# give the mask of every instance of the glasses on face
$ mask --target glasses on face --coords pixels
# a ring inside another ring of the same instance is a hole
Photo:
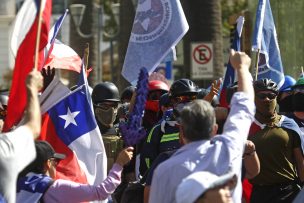
[[[60,161],[59,159],[55,158],[50,158],[49,160],[52,162],[55,167],[57,167]]]
[[[185,96],[181,96],[175,97],[171,99],[172,101],[172,103],[184,103],[192,101],[198,98],[197,97],[196,95],[183,95]]]
[[[263,100],[267,98],[271,100],[275,99],[277,95],[278,94],[272,93],[257,93],[256,95],[258,98]]]
[[[118,103],[114,102],[116,103],[112,102],[106,103],[105,102],[101,102],[101,103],[94,104],[95,106],[100,108],[104,110],[109,110],[107,109],[114,108],[114,109],[118,108]]]

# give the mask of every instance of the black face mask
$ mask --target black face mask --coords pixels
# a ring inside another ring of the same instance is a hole
[[[297,93],[293,95],[293,110],[295,111],[304,112],[304,94],[300,93]]]
[[[287,96],[279,101],[278,100],[279,108],[280,112],[293,112],[293,95],[288,95],[290,96]]]

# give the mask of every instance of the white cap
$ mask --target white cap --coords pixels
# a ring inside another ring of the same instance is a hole
[[[235,182],[230,189],[232,189],[236,186],[236,182],[237,176],[233,173],[228,173],[224,175],[220,176],[218,176],[209,172],[205,171],[199,171],[201,172],[196,172],[190,175],[183,179],[183,180],[178,186],[175,194],[176,202],[179,203],[192,203],[196,201],[200,196],[208,190],[211,189],[215,188],[219,186],[223,186],[227,183],[232,180]]]

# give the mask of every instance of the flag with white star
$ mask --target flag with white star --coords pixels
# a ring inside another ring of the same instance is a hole
[[[43,116],[43,124],[42,128],[41,139],[46,140],[53,146],[56,152],[66,154],[68,157],[60,162],[57,168],[57,177],[59,178],[71,180],[82,183],[96,184],[100,184],[106,177],[107,166],[104,145],[97,124],[83,88],[79,88],[64,98],[47,111],[46,115]]]

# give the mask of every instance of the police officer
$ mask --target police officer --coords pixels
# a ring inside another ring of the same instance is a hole
[[[151,166],[152,163],[160,153],[169,151],[174,150],[180,147],[181,145],[179,141],[179,129],[176,120],[179,115],[179,113],[185,105],[187,103],[197,98],[198,88],[191,80],[187,79],[181,79],[176,81],[172,84],[169,92],[169,96],[171,103],[173,107],[173,114],[160,123],[155,125],[151,130],[146,139],[141,155],[140,168],[140,172],[142,175],[146,173],[147,169]]]

